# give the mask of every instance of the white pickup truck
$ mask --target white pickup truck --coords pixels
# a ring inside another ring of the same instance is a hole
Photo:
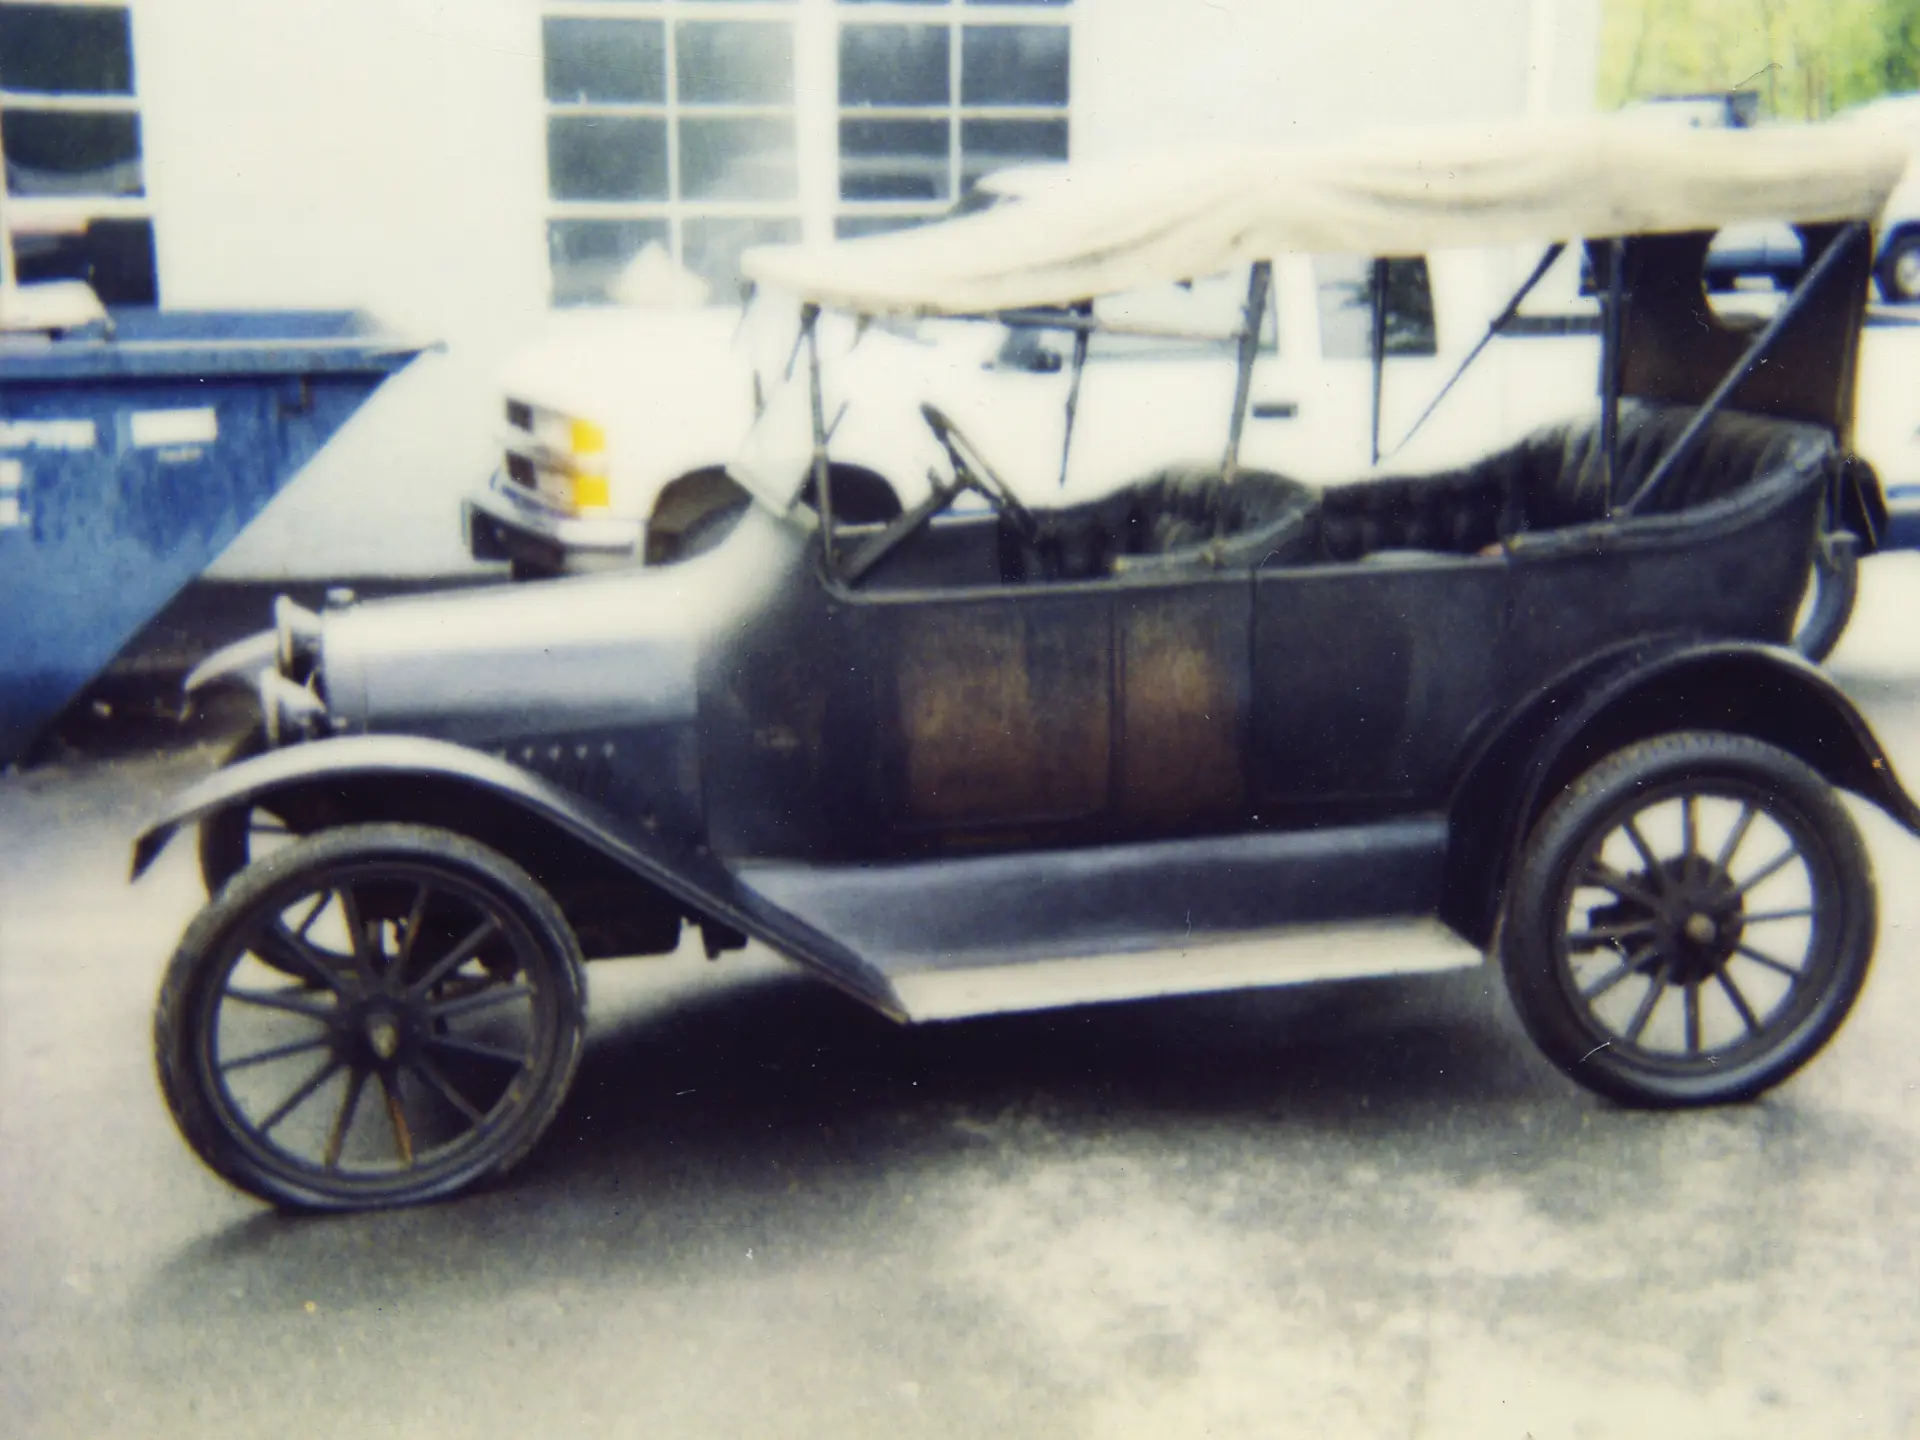
[[[655,303],[558,314],[543,341],[516,359],[506,378],[504,464],[465,508],[469,545],[478,559],[509,560],[523,577],[674,558],[690,551],[745,499],[728,466],[807,467],[811,453],[804,365],[792,366],[798,315],[769,294],[742,311],[700,305],[698,291],[656,254],[637,266]],[[1436,465],[1483,452],[1490,434],[1515,434],[1591,402],[1596,390],[1595,303],[1582,297],[1572,254],[1538,287],[1521,320],[1526,336],[1493,343],[1405,448],[1400,443],[1534,263],[1536,254],[1474,251],[1389,261],[1376,435],[1370,263],[1364,258],[1286,257],[1276,263],[1242,452],[1245,463],[1314,482],[1384,469]],[[850,518],[883,519],[920,495],[939,453],[918,412],[928,399],[952,416],[1029,502],[1094,495],[1166,463],[1212,457],[1233,396],[1233,356],[1219,341],[1104,332],[1091,339],[1069,445],[1066,402],[1073,374],[1071,334],[935,321],[854,326],[823,319],[822,345],[841,354],[828,367],[835,507]],[[1230,274],[1102,302],[1099,317],[1121,328],[1224,336],[1240,324],[1246,276]]]

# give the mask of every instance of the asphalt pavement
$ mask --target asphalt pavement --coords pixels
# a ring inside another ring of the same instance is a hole
[[[1857,806],[1881,879],[1883,932],[1875,972],[1853,1018],[1820,1059],[1761,1103],[1703,1113],[1633,1114],[1588,1097],[1533,1054],[1491,971],[900,1030],[755,951],[710,965],[695,954],[593,968],[593,1033],[577,1086],[553,1133],[522,1169],[481,1193],[406,1213],[314,1219],[278,1217],[210,1176],[174,1134],[153,1082],[149,1013],[166,955],[201,898],[187,844],[130,887],[127,844],[143,810],[218,760],[209,742],[183,750],[71,761],[0,779],[0,1432],[8,1436],[1183,1436],[1604,1437],[1913,1437],[1920,1423],[1920,842]],[[1860,615],[1833,664],[1907,774],[1920,778],[1920,555],[1871,561]]]

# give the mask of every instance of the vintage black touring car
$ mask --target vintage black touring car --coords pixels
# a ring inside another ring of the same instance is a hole
[[[1750,1098],[1794,1072],[1833,1035],[1860,990],[1876,940],[1875,887],[1840,789],[1920,830],[1920,814],[1850,702],[1787,644],[1818,545],[1871,526],[1875,482],[1846,449],[1875,215],[1906,155],[1824,130],[1672,134],[1598,123],[1448,133],[1095,172],[1014,205],[899,234],[750,254],[752,274],[802,303],[801,351],[823,306],[862,315],[976,315],[1086,337],[1096,295],[1244,268],[1249,288],[1222,454],[1049,511],[1022,504],[939,408],[923,412],[949,459],[923,500],[881,525],[836,517],[819,361],[792,371],[814,411],[811,466],[737,471],[756,504],[714,548],[670,568],[282,615],[277,633],[210,660],[193,685],[237,677],[257,684],[264,725],[252,753],[181,796],[136,844],[136,875],[194,819],[214,899],[191,924],[164,979],[155,1033],[164,1096],[192,1148],[231,1183],[286,1206],[380,1206],[441,1196],[523,1158],[560,1107],[583,1047],[586,959],[671,951],[696,926],[713,954],[756,939],[889,1017],[913,1021],[1499,962],[1528,1032],[1575,1079],[1621,1102],[1686,1106]],[[1271,255],[1306,250],[1377,256],[1528,242],[1589,247],[1605,341],[1594,412],[1448,470],[1317,487],[1240,467],[1238,452]],[[1718,226],[1772,217],[1798,226],[1810,264],[1773,315],[1744,322],[1707,304],[1701,262]],[[298,837],[254,856],[260,826]]]

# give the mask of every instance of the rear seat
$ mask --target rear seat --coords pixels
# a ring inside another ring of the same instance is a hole
[[[1607,486],[1598,417],[1545,429],[1471,466],[1435,475],[1367,481],[1327,489],[1315,521],[1314,558],[1348,562],[1384,552],[1425,551],[1469,555],[1501,539],[1593,523],[1607,517]],[[1818,427],[1735,412],[1717,413],[1689,459],[1636,515],[1674,514],[1721,499],[1784,467],[1823,469],[1835,454],[1830,436]],[[1697,411],[1693,407],[1630,401],[1621,403],[1615,493],[1622,498],[1637,494]]]
[[[1608,512],[1598,416],[1544,429],[1467,467],[1437,474],[1373,479],[1320,490],[1269,472],[1243,471],[1229,482],[1211,467],[1173,467],[1103,499],[1038,515],[1042,531],[1031,575],[1063,580],[1191,568],[1222,569],[1402,558],[1420,554],[1470,555],[1506,539],[1597,522]],[[1734,412],[1715,414],[1689,460],[1637,515],[1674,514],[1719,499],[1785,467],[1824,470],[1834,462],[1833,440],[1819,427]],[[1624,401],[1620,407],[1616,496],[1637,494],[1696,412],[1695,407]]]

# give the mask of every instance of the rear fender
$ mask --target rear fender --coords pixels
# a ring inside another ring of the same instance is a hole
[[[903,1013],[889,982],[869,963],[829,936],[738,886],[731,872],[703,847],[625,825],[610,813],[543,778],[497,758],[450,742],[406,736],[347,736],[287,747],[223,768],[177,796],[138,836],[133,851],[132,878],[142,876],[182,826],[234,805],[300,797],[339,814],[344,824],[376,819],[431,823],[445,819],[448,797],[469,799],[474,812],[492,817],[520,839],[536,828],[559,843],[611,864],[664,894],[693,918],[735,929],[787,954],[838,987],[898,1019]],[[409,813],[401,797],[426,794],[441,802],[428,814]]]
[[[1505,884],[1535,819],[1569,783],[1610,753],[1642,739],[1677,730],[1716,730],[1749,736],[1793,753],[1835,785],[1872,802],[1911,832],[1920,835],[1920,808],[1899,781],[1882,747],[1854,705],[1824,672],[1789,650],[1753,643],[1672,641],[1644,643],[1610,655],[1555,682],[1522,707],[1477,754],[1452,796],[1445,918],[1470,939],[1488,944],[1501,908]]]

